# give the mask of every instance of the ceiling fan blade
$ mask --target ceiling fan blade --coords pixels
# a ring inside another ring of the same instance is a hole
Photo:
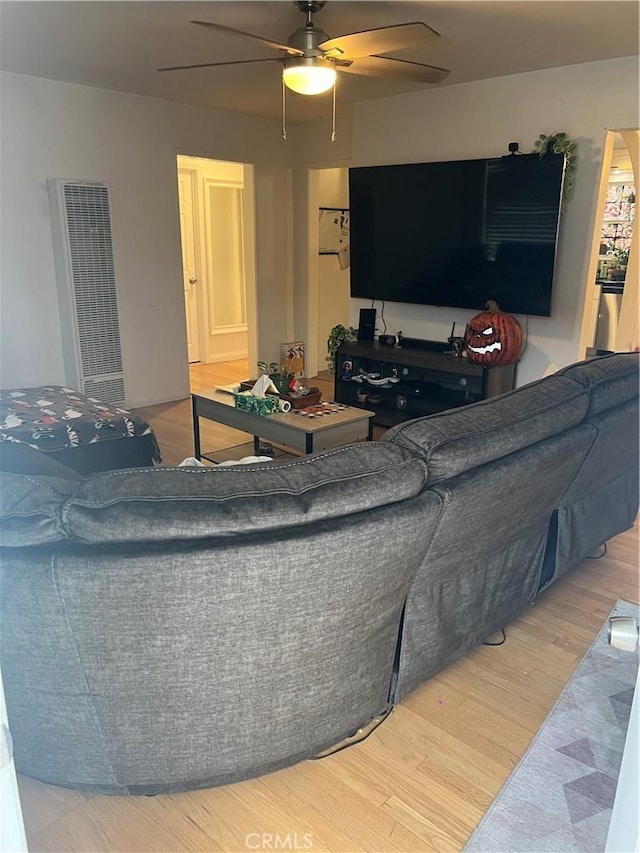
[[[317,46],[325,53],[335,51],[338,56],[347,59],[354,59],[432,43],[436,39],[440,38],[440,34],[422,22],[414,22],[373,29],[345,35],[330,39]]]
[[[337,64],[337,69],[342,72],[359,74],[365,76],[385,77],[391,79],[400,79],[420,83],[441,83],[451,71],[433,66],[385,57],[372,56],[357,59],[348,66]]]
[[[231,61],[207,63],[201,63],[185,65],[158,68],[157,70],[161,72],[168,71],[186,70],[191,69],[221,66],[226,66],[253,63],[262,62],[278,62],[282,63],[284,59],[280,57],[270,57],[268,58]]]
[[[190,23],[219,30],[223,32],[231,33],[249,38],[255,40],[268,47],[278,50],[282,50],[293,56],[303,56],[304,52],[296,48],[247,32],[215,23],[197,20],[191,20]]]

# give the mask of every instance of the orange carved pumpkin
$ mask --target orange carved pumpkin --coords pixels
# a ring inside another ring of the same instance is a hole
[[[490,365],[507,364],[517,361],[521,353],[523,338],[522,328],[516,318],[509,314],[502,311],[494,300],[489,300],[486,304],[486,310],[472,318],[467,325],[465,333],[465,343],[468,356],[471,361]]]

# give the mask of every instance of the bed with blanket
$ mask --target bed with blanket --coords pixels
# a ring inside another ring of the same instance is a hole
[[[0,448],[8,451],[12,445],[27,445],[83,474],[126,468],[150,466],[162,460],[155,434],[147,422],[131,412],[82,394],[70,388],[52,385],[33,388],[0,390]]]

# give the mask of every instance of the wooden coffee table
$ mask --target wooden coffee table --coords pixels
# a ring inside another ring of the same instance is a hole
[[[194,454],[197,459],[204,458],[215,462],[201,450],[199,418],[204,418],[253,435],[255,453],[258,454],[260,437],[298,453],[308,454],[362,440],[372,440],[374,412],[358,408],[348,407],[335,413],[312,418],[291,412],[262,416],[235,409],[233,395],[213,389],[192,394],[193,427],[194,433]]]

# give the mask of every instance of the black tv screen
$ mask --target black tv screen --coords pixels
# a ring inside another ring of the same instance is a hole
[[[500,158],[353,168],[349,170],[350,207],[351,297],[357,298],[481,310],[488,299],[494,299],[505,312],[550,317],[552,288],[565,158],[550,152],[542,158],[537,154],[511,155]]]

